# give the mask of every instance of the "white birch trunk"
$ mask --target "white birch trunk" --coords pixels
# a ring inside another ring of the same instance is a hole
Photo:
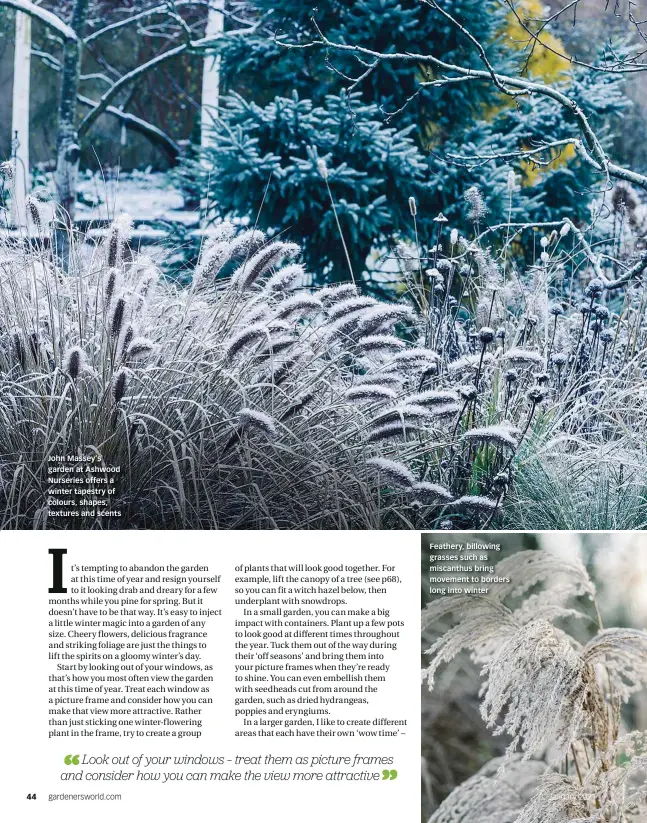
[[[29,189],[29,110],[30,88],[31,36],[31,19],[27,14],[17,11],[15,26],[15,48],[14,61],[11,139],[16,141],[14,176],[14,194],[12,210],[12,221],[16,227],[23,227],[27,225],[25,202]]]
[[[207,148],[214,143],[211,132],[211,128],[218,115],[220,88],[220,56],[207,55],[204,59],[203,68],[201,110],[201,148]],[[209,7],[205,38],[216,38],[224,33],[224,16],[225,0],[211,0]]]
[[[220,91],[220,71],[221,61],[220,56],[206,55],[203,61],[202,95],[201,100],[201,149],[207,149],[214,144],[212,126],[218,115]],[[224,16],[225,0],[211,0],[209,7],[205,37],[214,38],[224,34]],[[203,227],[209,223],[210,203],[205,195],[201,200],[200,206],[201,220]],[[202,161],[206,168],[210,168],[208,162],[204,157]]]

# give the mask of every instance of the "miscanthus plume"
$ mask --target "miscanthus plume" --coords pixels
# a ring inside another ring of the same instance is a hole
[[[647,688],[647,631],[625,628],[602,628],[594,585],[578,557],[565,557],[546,550],[518,551],[494,566],[494,583],[487,595],[456,595],[434,599],[422,613],[423,633],[437,637],[426,651],[429,662],[422,675],[431,690],[435,689],[440,669],[465,650],[481,670],[480,712],[489,729],[508,740],[505,756],[490,763],[476,775],[455,789],[432,816],[430,823],[444,823],[477,820],[516,823],[588,823],[610,821],[629,823],[647,820],[647,735],[629,728],[622,708],[634,694]],[[577,639],[555,623],[566,617],[579,619],[577,623],[596,627],[587,643]]]

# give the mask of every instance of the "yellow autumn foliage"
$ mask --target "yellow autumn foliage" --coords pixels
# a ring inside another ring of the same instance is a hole
[[[541,0],[518,0],[515,4],[516,15],[510,11],[507,20],[504,35],[512,48],[526,51],[529,55],[527,67],[529,74],[549,84],[565,79],[570,67],[570,62],[560,55],[565,54],[565,48],[561,40],[546,30],[542,31],[539,36],[540,43],[534,41],[519,20],[528,21],[527,26],[532,31],[537,31],[537,24],[532,21],[543,17],[545,8]],[[542,172],[548,169],[555,169],[565,165],[575,156],[575,150],[571,145],[554,152],[554,158],[548,166],[539,167],[530,161],[523,161],[522,166],[523,173],[522,182],[524,186],[533,186]]]

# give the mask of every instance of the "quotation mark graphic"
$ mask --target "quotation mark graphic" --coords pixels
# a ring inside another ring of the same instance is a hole
[[[73,755],[69,754],[65,756],[64,761],[66,765],[79,765],[79,759],[80,755]]]
[[[382,779],[385,780],[394,780],[397,778],[398,774],[397,770],[383,770],[382,775]]]

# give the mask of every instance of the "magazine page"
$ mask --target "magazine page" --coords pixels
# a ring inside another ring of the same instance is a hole
[[[0,638],[4,719],[0,816],[11,821],[160,820],[209,814],[233,821],[417,821],[424,823],[647,823],[647,546],[641,536],[647,525],[647,149],[647,0],[0,0],[0,410],[0,561],[5,577]]]

